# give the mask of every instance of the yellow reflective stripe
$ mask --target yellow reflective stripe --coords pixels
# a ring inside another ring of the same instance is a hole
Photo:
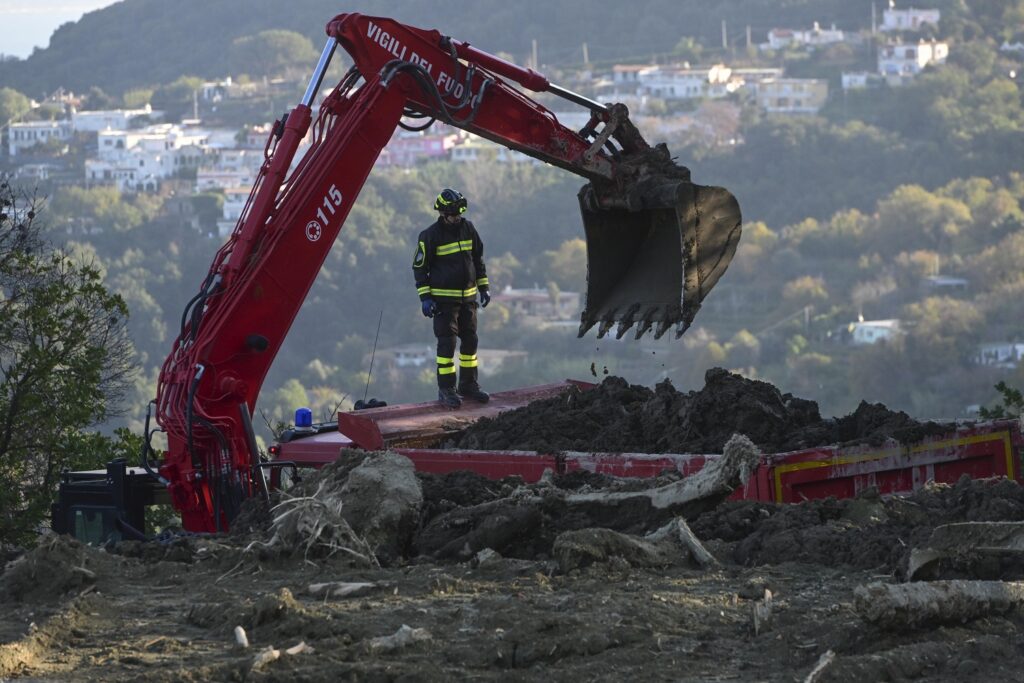
[[[487,277],[477,278],[476,284],[479,286],[489,286],[489,282]]]
[[[466,368],[469,367],[478,367],[478,361],[474,359],[475,360],[464,360],[460,359],[460,367]]]
[[[454,357],[449,357],[447,358],[438,356],[436,359],[437,363],[442,365],[445,364],[454,364]]]
[[[445,289],[431,288],[430,293],[438,296],[457,297],[470,297],[474,296],[479,292],[476,286],[466,290],[450,289]]]
[[[417,289],[417,293],[421,295],[423,294],[430,293],[431,289],[429,285],[425,285],[427,286],[418,287]]]
[[[452,374],[456,374],[456,368],[453,366],[449,366],[445,367],[438,367],[437,374],[441,375]]]
[[[459,359],[462,360],[474,360],[477,358],[477,354],[459,354]]]
[[[453,254],[463,251],[472,251],[472,240],[465,240],[463,241],[455,242],[438,245],[435,251],[436,255],[440,256]]]
[[[418,241],[418,249],[415,255],[414,260],[414,266],[418,267],[423,265],[425,260],[425,245],[423,241]]]

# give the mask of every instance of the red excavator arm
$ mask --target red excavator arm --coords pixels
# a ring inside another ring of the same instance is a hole
[[[665,146],[649,146],[629,120],[624,105],[603,105],[557,87],[533,70],[521,68],[440,33],[413,28],[388,19],[342,13],[327,24],[328,41],[302,101],[275,128],[266,145],[266,159],[245,210],[230,238],[219,250],[200,289],[183,313],[179,336],[159,375],[156,420],[166,433],[169,447],[158,473],[189,531],[211,531],[227,529],[243,499],[266,490],[250,419],[263,380],[380,151],[404,118],[441,120],[580,175],[589,181],[580,192],[589,259],[587,302],[579,334],[596,324],[602,336],[618,321],[620,336],[635,323],[639,334],[655,326],[658,337],[674,324],[681,335],[733,255],[740,232],[739,207],[726,190],[692,185],[688,169],[673,163]],[[536,92],[549,92],[591,109],[590,123],[578,133],[560,124],[553,113],[512,86],[510,80]],[[353,57],[354,67],[324,99],[314,120],[311,108],[338,43]],[[310,147],[293,167],[295,153],[308,134]]]

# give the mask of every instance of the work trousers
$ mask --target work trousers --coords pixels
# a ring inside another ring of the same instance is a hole
[[[477,333],[477,302],[464,302],[462,303],[438,303],[438,311],[433,318],[433,328],[437,341],[437,380],[439,388],[454,388],[456,384],[456,367],[455,362],[456,338],[459,342],[458,369],[458,383],[460,387],[476,385],[478,368],[477,355],[478,340]]]

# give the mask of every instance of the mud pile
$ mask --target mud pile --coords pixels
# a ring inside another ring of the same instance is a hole
[[[446,445],[454,448],[533,450],[545,452],[584,451],[659,453],[719,453],[733,433],[743,433],[765,452],[780,452],[834,444],[881,443],[890,438],[906,442],[947,431],[948,427],[931,422],[920,423],[902,412],[892,411],[882,405],[863,402],[852,414],[840,418],[822,419],[817,403],[782,392],[767,382],[748,379],[720,368],[708,369],[702,390],[681,394],[668,379],[651,388],[629,384],[620,377],[607,377],[597,388],[587,391],[573,389],[560,396],[539,401],[491,419],[482,419]]]
[[[93,553],[83,544],[67,536],[47,536],[39,545],[6,564],[0,577],[0,602],[11,601],[43,602],[58,601],[66,595],[78,593],[96,586],[103,587],[102,580],[113,574],[117,563],[113,558]]]
[[[693,530],[701,540],[722,542],[718,549],[728,560],[747,566],[804,563],[826,566],[843,566],[904,575],[911,550],[924,544],[937,526],[963,522],[1024,522],[1024,489],[1016,481],[1004,479],[973,480],[965,475],[954,485],[930,484],[906,497],[881,497],[875,489],[865,490],[858,498],[841,500],[830,498],[793,505],[782,505],[745,501],[728,501],[690,523]]]

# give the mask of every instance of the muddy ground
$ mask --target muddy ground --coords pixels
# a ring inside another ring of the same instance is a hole
[[[1019,681],[1024,662],[1024,610],[991,604],[976,612],[895,628],[870,621],[853,598],[857,586],[905,582],[911,550],[927,544],[934,528],[955,522],[1024,522],[1024,489],[1011,480],[962,480],[954,485],[931,485],[905,498],[883,498],[869,490],[854,500],[824,500],[789,506],[725,501],[687,521],[715,561],[708,563],[670,538],[647,535],[664,521],[624,520],[611,524],[629,533],[589,529],[585,515],[567,515],[557,503],[573,496],[629,491],[675,482],[675,474],[652,481],[622,480],[579,473],[527,485],[514,478],[491,482],[467,473],[418,475],[400,455],[358,453],[303,481],[271,510],[250,504],[229,535],[171,537],[161,543],[122,542],[95,549],[65,538],[46,537],[30,552],[2,546],[6,567],[0,575],[0,679],[111,681],[557,680],[644,681]],[[705,390],[682,396],[665,384],[649,391],[609,377],[597,391],[573,399],[596,439],[621,437],[621,450],[722,451],[721,435],[742,423],[762,447],[874,439],[887,431],[932,429],[878,406],[861,406],[859,419],[822,420],[812,403],[778,394],[770,385],[745,386],[732,375],[711,373]],[[1004,559],[1003,563],[960,563],[957,578],[1021,580],[1024,565]],[[487,547],[452,544],[452,539],[467,538],[472,524]],[[552,413],[544,409],[545,418],[522,434],[539,433]],[[700,443],[702,448],[663,448],[655,444]],[[235,627],[243,629],[249,647],[239,646]],[[488,429],[510,432],[500,417]],[[761,416],[756,420],[742,414],[748,405]],[[555,449],[580,450],[577,446],[549,442]],[[618,418],[622,429],[606,431]]]

